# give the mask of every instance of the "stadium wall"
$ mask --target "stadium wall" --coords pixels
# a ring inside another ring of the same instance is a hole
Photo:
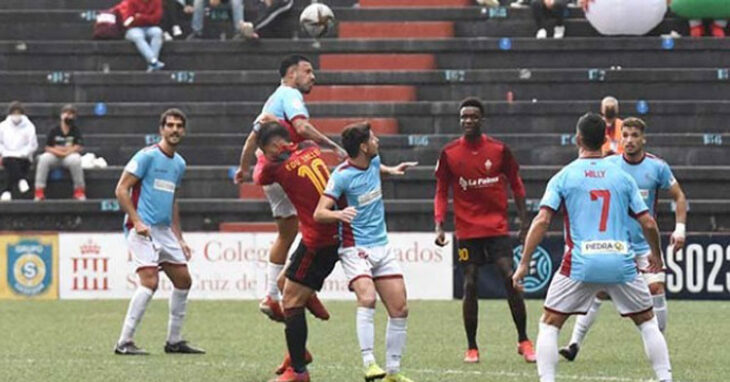
[[[0,299],[125,299],[131,297],[137,282],[133,262],[121,233],[4,233],[0,234]],[[194,250],[190,268],[195,280],[191,299],[257,299],[264,295],[268,249],[275,236],[270,233],[188,233],[185,238]],[[675,253],[667,245],[665,252],[667,267],[667,289],[670,299],[730,300],[730,234],[704,234],[689,236],[685,250]],[[450,244],[443,248],[433,245],[433,233],[391,233],[390,246],[400,260],[405,274],[410,299],[445,300],[461,297],[462,274],[458,262],[458,251]],[[559,267],[564,241],[557,235],[545,239],[536,254],[526,284],[528,297],[543,298],[552,275]],[[339,264],[326,283],[321,294],[324,299],[354,300],[354,295],[348,291],[346,279]],[[481,298],[504,298],[503,282],[491,265],[482,268],[479,289]],[[157,298],[168,298],[172,287],[168,279],[162,277]],[[515,247],[515,260],[519,260],[520,247]],[[663,237],[663,243],[668,243],[668,237]]]
[[[698,300],[730,300],[730,233],[722,234],[699,234],[689,235],[684,250],[675,253],[669,245],[669,236],[663,235],[665,265],[667,269],[666,287],[668,298]],[[544,298],[552,275],[559,269],[564,251],[564,242],[562,236],[554,235],[548,237],[541,243],[533,257],[529,274],[525,279],[526,294],[528,298]],[[480,298],[502,298],[506,296],[502,280],[494,266],[488,265],[481,269],[478,284]],[[454,267],[454,298],[461,299],[463,278],[460,267]],[[517,245],[514,249],[514,258],[517,263],[520,258],[521,247]],[[454,255],[454,263],[458,262],[458,251]]]

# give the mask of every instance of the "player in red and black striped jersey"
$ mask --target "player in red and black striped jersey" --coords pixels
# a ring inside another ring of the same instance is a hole
[[[282,382],[309,381],[306,364],[312,360],[306,351],[307,326],[304,312],[304,308],[322,286],[325,279],[332,271],[338,259],[339,237],[339,224],[319,224],[312,217],[329,179],[329,170],[321,155],[320,148],[311,141],[304,141],[298,144],[292,143],[286,128],[277,122],[270,122],[262,125],[257,136],[257,145],[268,159],[259,176],[259,182],[263,185],[274,183],[279,183],[295,208],[299,217],[299,227],[302,234],[302,240],[290,260],[283,289],[283,304],[286,329],[285,331],[289,355],[277,372],[283,373],[273,381]]]
[[[464,361],[468,363],[479,362],[479,353],[476,340],[478,313],[477,278],[480,266],[486,263],[493,263],[502,275],[507,293],[507,298],[518,333],[518,351],[529,362],[536,362],[533,346],[526,333],[526,311],[522,294],[513,287],[511,280],[513,272],[513,252],[508,230],[507,207],[507,183],[511,187],[521,223],[519,238],[523,240],[528,226],[524,186],[519,174],[519,166],[506,144],[482,134],[481,127],[484,111],[481,101],[475,98],[467,98],[460,105],[460,124],[464,132],[463,136],[446,145],[442,151],[435,172],[437,183],[434,205],[435,209],[436,244],[443,246],[446,242],[443,224],[447,213],[449,188],[453,189],[455,225],[458,244],[459,262],[463,265],[464,277],[463,314],[468,346]]]

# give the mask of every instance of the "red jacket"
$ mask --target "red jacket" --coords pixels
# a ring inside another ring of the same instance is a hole
[[[158,26],[163,14],[162,0],[123,0],[114,8],[120,13],[123,23],[130,17],[134,17],[133,22],[126,28],[137,27]]]

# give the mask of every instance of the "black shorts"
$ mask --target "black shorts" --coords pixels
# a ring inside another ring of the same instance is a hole
[[[300,242],[296,250],[292,255],[290,259],[290,263],[286,271],[286,277],[291,280],[318,291],[321,289],[325,280],[333,270],[339,258],[338,252],[339,244],[315,249],[308,249],[303,242]]]
[[[458,248],[457,259],[460,264],[470,264],[483,265],[489,263],[494,263],[498,258],[506,257],[511,260],[513,256],[512,243],[512,239],[508,236],[497,236],[491,237],[468,239],[458,240]]]

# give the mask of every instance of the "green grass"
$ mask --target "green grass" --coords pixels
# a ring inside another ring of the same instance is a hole
[[[128,301],[0,301],[0,381],[267,381],[281,358],[284,348],[283,326],[270,321],[258,312],[256,302],[191,301],[184,333],[191,342],[207,349],[208,354],[201,356],[166,356],[162,350],[166,334],[167,306],[166,301],[154,301],[148,310],[137,336],[137,343],[153,353],[150,357],[116,357],[112,352]],[[417,382],[486,381],[537,381],[536,368],[520,359],[515,351],[516,334],[505,302],[499,300],[481,301],[479,342],[482,352],[482,363],[467,366],[461,362],[465,345],[459,302],[411,302],[408,345],[403,363],[405,372]],[[730,377],[730,305],[726,302],[703,302],[669,301],[670,316],[668,337],[675,381],[727,381]],[[629,320],[619,318],[611,304],[603,305],[600,318],[589,335],[578,359],[574,363],[560,362],[559,373],[561,381],[639,381],[652,379],[653,373],[644,355],[639,334]],[[333,317],[328,323],[310,317],[310,348],[316,359],[310,368],[313,381],[361,381],[359,351],[354,330],[355,304],[348,302],[327,302]],[[384,309],[378,306],[376,347],[378,359],[383,363],[385,318]],[[529,335],[535,339],[541,301],[528,301]],[[571,319],[561,334],[561,345],[568,340],[572,323]]]

